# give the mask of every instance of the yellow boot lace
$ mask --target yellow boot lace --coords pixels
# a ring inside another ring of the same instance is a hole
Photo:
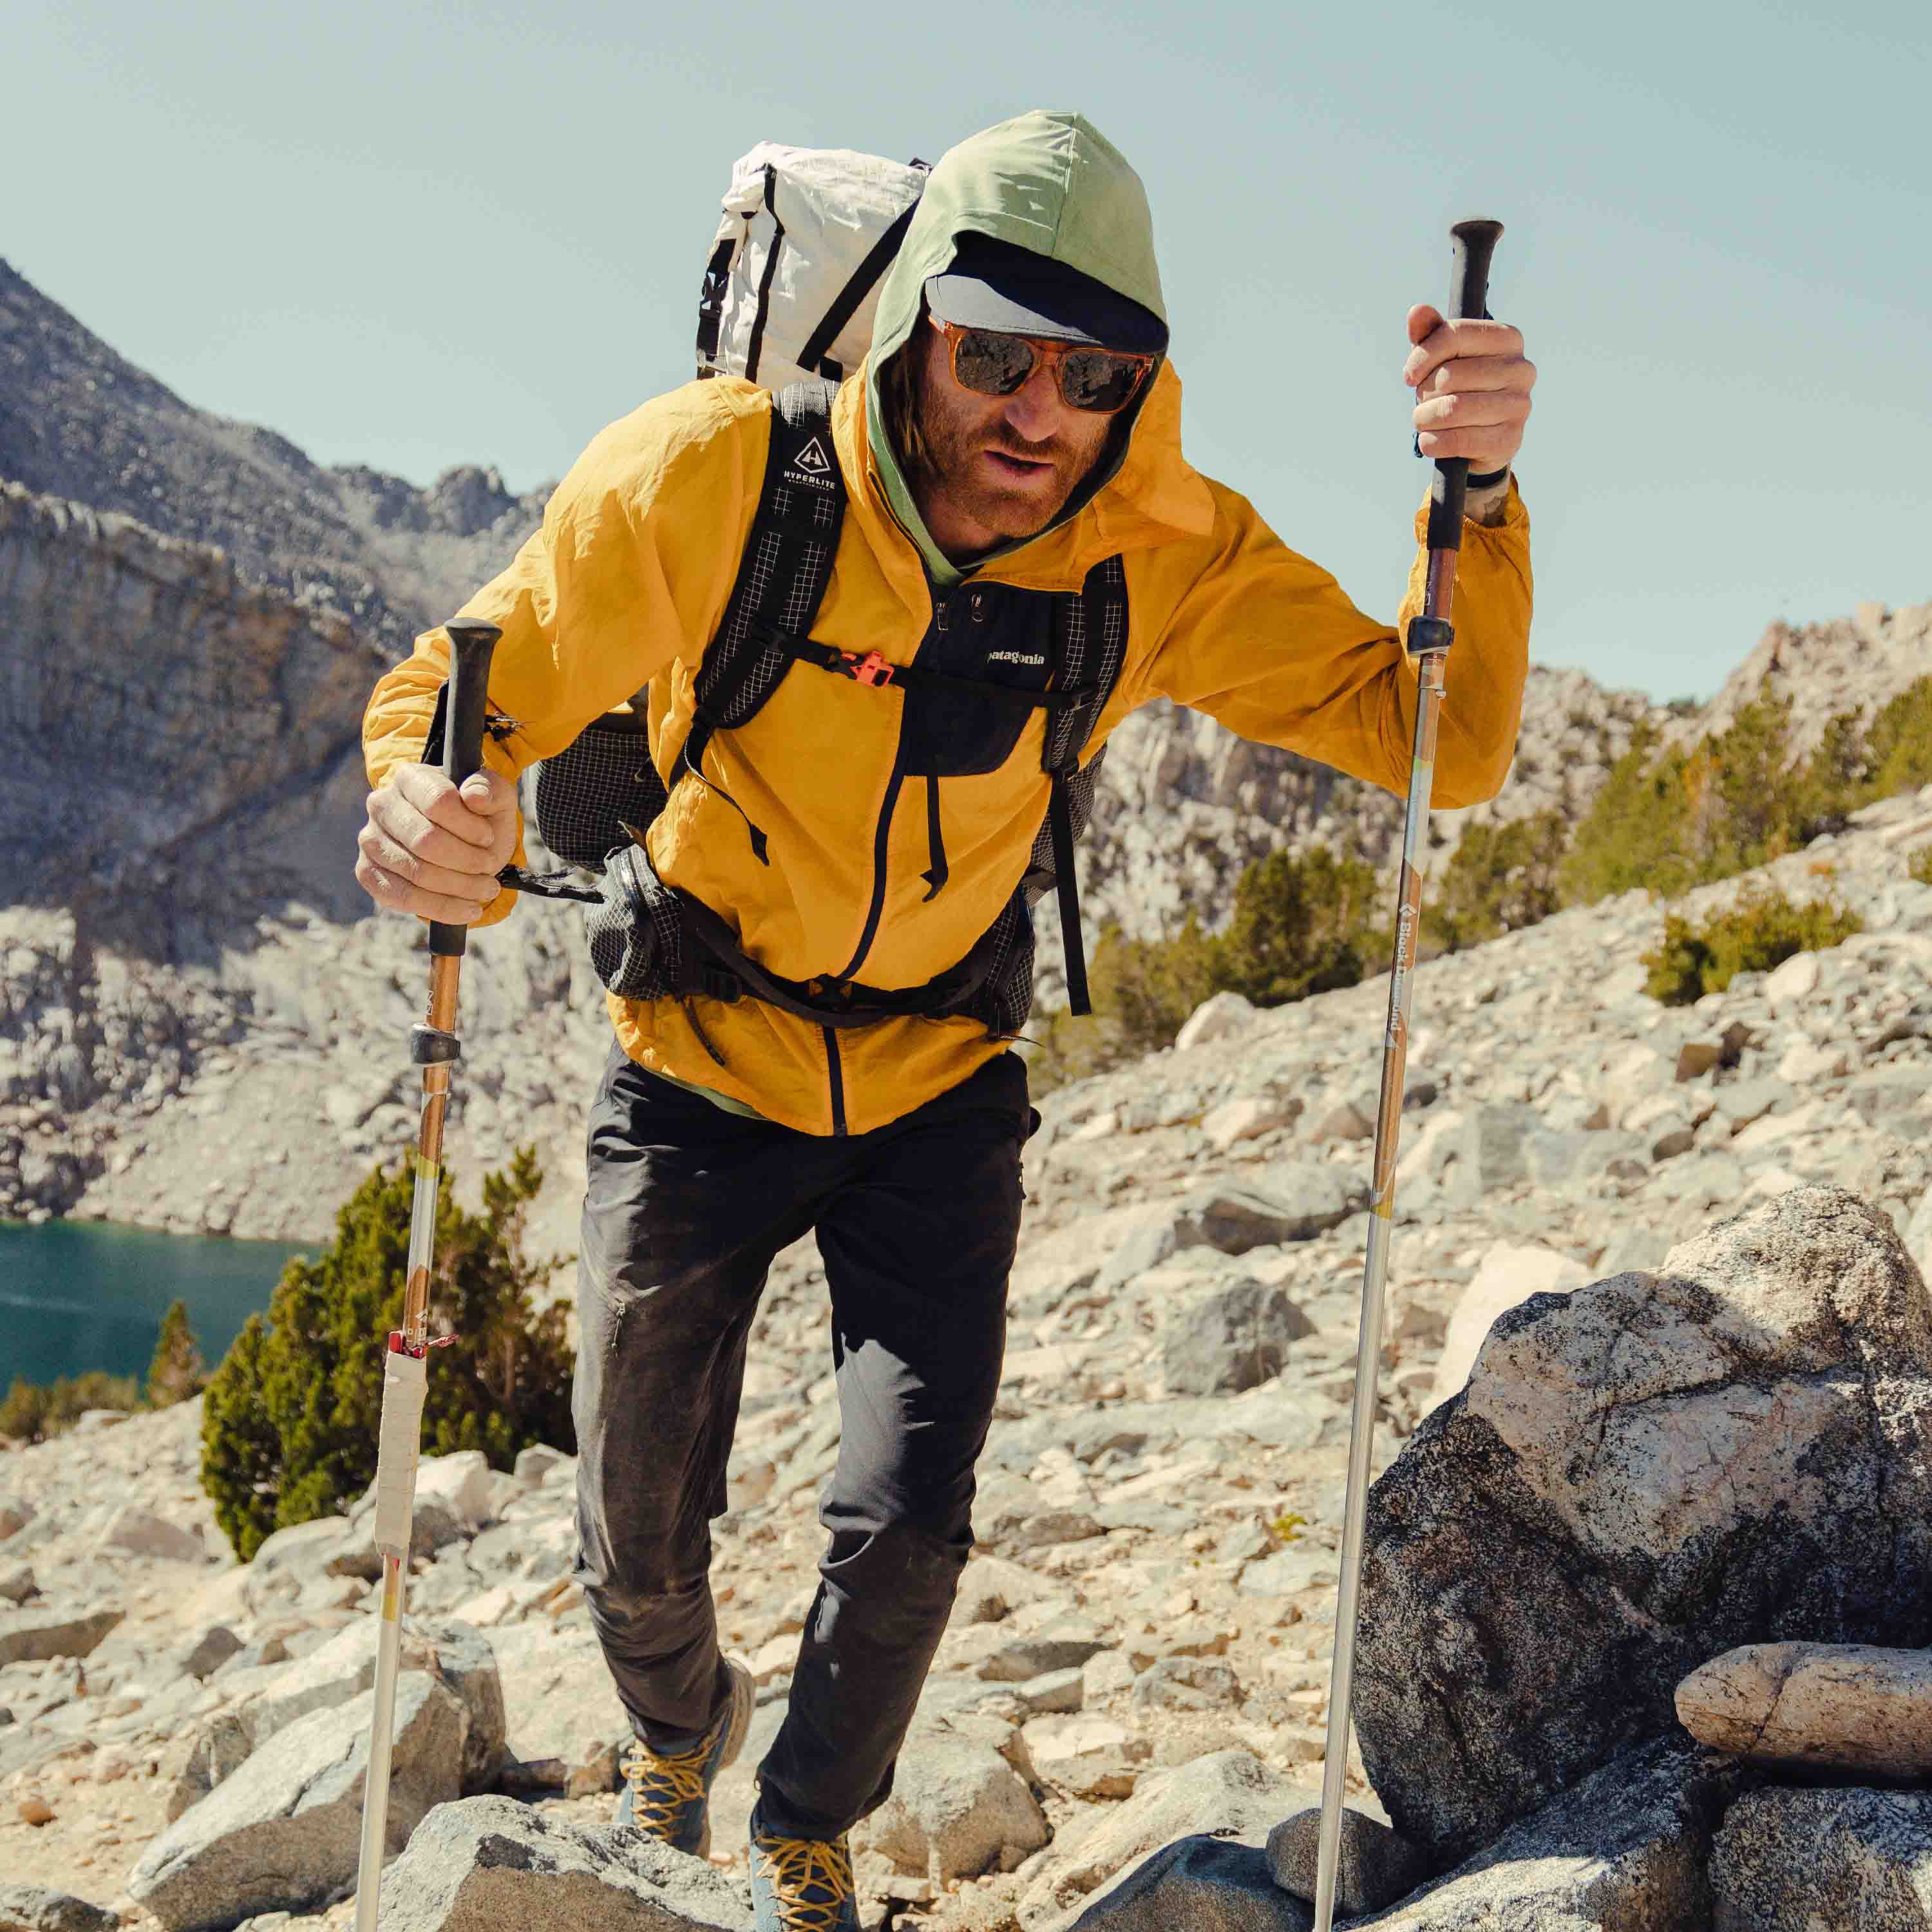
[[[708,1736],[683,1754],[662,1756],[651,1751],[641,1741],[634,1741],[621,1760],[621,1769],[633,1792],[633,1820],[638,1828],[654,1835],[673,1836],[681,1822],[680,1814],[692,1802],[702,1802],[707,1797],[704,1768],[713,1740]]]
[[[832,1842],[761,1837],[754,1841],[754,1854],[763,1860],[778,1909],[783,1932],[842,1932],[844,1909],[854,1896],[854,1887],[849,1850],[844,1838]]]

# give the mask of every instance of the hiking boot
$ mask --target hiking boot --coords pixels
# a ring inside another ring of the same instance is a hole
[[[677,1753],[660,1756],[641,1740],[634,1740],[620,1762],[624,1780],[614,1822],[632,1827],[682,1852],[701,1857],[709,1855],[708,1793],[718,1774],[739,1756],[748,1730],[755,1702],[754,1680],[741,1665],[727,1659],[730,1695],[724,1711],[696,1743]]]
[[[750,1825],[751,1890],[756,1932],[861,1932],[849,1848],[844,1835],[831,1842],[784,1838],[766,1832],[755,1810]]]

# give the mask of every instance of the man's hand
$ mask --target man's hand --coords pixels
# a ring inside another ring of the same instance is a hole
[[[1420,304],[1408,312],[1408,334],[1413,347],[1404,365],[1403,380],[1418,392],[1413,418],[1422,455],[1433,459],[1467,458],[1472,473],[1485,474],[1513,462],[1522,440],[1537,370],[1523,356],[1521,332],[1505,322],[1479,320],[1446,320],[1434,307]]]
[[[512,856],[517,834],[516,788],[506,778],[487,770],[473,776],[458,790],[441,771],[429,766],[406,764],[398,768],[391,784],[368,795],[368,821],[357,838],[360,853],[354,876],[380,908],[411,914],[444,924],[466,925],[475,920],[500,890],[495,874]]]

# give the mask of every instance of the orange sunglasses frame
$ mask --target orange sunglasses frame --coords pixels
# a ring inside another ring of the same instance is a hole
[[[1029,345],[1039,360],[1018,387],[1023,388],[1042,365],[1054,372],[1055,391],[1064,406],[1079,413],[1108,416],[1119,412],[1132,402],[1159,358],[1152,355],[1096,348],[1091,344],[1072,344],[1022,334],[952,322],[929,314],[928,319],[949,344],[949,369],[956,384],[968,394],[1000,399],[1000,393],[977,390],[961,381],[957,374],[956,360],[962,338],[970,332],[1009,335]],[[1067,399],[1058,370],[1066,356],[1075,352],[1100,352],[1134,365],[1134,385],[1120,403],[1108,409],[1086,408]],[[1010,395],[1018,393],[1018,388],[1003,393]]]

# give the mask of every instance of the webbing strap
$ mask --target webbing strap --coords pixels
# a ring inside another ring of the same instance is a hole
[[[675,894],[685,914],[687,931],[703,949],[740,982],[746,992],[818,1024],[842,1028],[869,1025],[886,1018],[935,1016],[958,1010],[970,1000],[989,974],[997,954],[997,928],[989,930],[958,964],[921,986],[898,990],[880,989],[849,981],[797,982],[772,974],[744,952],[726,920],[692,896],[680,890]]]
[[[1054,857],[1057,890],[1061,920],[1064,959],[1070,1010],[1074,1016],[1086,1016],[1092,1011],[1088,985],[1075,867],[1074,836],[1065,772],[1056,771],[1052,775],[1049,819]]]
[[[770,292],[785,232],[776,206],[776,165],[768,164],[764,172],[764,199],[772,220],[774,232],[759,285],[758,304],[747,350],[746,379],[755,382],[768,316]]]
[[[918,204],[916,200],[901,212],[882,234],[826,311],[799,354],[799,366],[835,382],[842,379],[842,366],[826,360],[830,347],[894,258],[904,239]]]
[[[866,656],[842,651],[808,638],[778,633],[765,640],[790,657],[871,687],[949,691],[1028,710],[1063,712],[1088,704],[1095,694],[1092,689],[1033,691],[987,681],[956,677],[914,665],[896,665],[875,652]]]

